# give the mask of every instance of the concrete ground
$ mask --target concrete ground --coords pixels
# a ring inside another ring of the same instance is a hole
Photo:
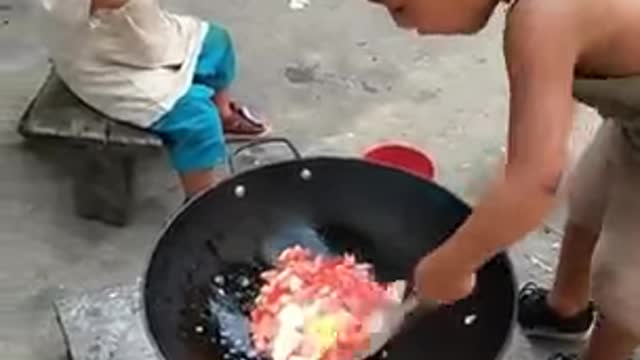
[[[223,23],[231,29],[238,48],[240,72],[235,90],[239,97],[269,114],[279,134],[290,137],[307,154],[357,155],[365,146],[387,139],[408,141],[431,151],[438,163],[438,181],[470,202],[477,198],[502,156],[507,110],[507,94],[501,54],[502,18],[499,14],[486,31],[473,38],[453,37],[421,38],[394,28],[383,12],[362,1],[316,0],[307,11],[292,12],[284,1],[236,0],[223,3],[199,0],[173,0],[169,6]],[[134,223],[125,229],[116,229],[78,219],[72,215],[68,173],[51,159],[65,154],[44,155],[26,148],[14,130],[20,115],[46,74],[46,59],[31,30],[35,20],[14,15],[31,2],[0,0],[0,166],[0,270],[0,353],[5,360],[61,360],[66,353],[53,319],[51,300],[69,291],[127,282],[139,275],[164,221],[180,203],[180,190],[163,157],[151,158],[141,165],[140,189]],[[532,278],[550,281],[558,246],[562,209],[549,220],[549,226],[518,246],[513,253],[521,281]],[[509,353],[509,359],[543,359],[550,346],[533,346],[517,336]],[[575,153],[585,144],[595,125],[593,115],[581,110]]]

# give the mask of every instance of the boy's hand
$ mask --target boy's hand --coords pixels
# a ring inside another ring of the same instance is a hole
[[[476,277],[475,273],[464,270],[457,261],[444,255],[442,251],[437,250],[422,259],[416,268],[414,276],[416,289],[419,297],[424,300],[429,301],[434,300],[446,304],[450,304],[467,297],[473,292],[476,282]]]

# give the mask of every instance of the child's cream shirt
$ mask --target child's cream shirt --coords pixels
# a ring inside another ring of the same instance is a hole
[[[100,10],[90,15],[91,0],[41,0],[43,12],[44,38],[58,73],[76,95],[98,110],[114,118],[146,128],[163,116],[187,90],[191,83],[197,60],[208,25],[202,21],[190,17],[173,14],[162,9],[157,0],[131,0],[118,10]]]

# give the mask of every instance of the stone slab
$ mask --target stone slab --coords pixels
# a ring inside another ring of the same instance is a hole
[[[154,360],[158,359],[154,348],[148,340],[142,315],[141,295],[138,284],[133,284],[106,288],[91,292],[68,296],[55,302],[55,306],[58,321],[68,348],[68,353],[72,360]]]

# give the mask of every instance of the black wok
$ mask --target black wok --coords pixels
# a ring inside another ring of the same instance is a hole
[[[260,168],[238,175],[194,200],[177,215],[164,231],[152,255],[144,283],[143,298],[148,331],[160,354],[167,360],[249,359],[251,354],[229,350],[229,336],[245,339],[247,330],[242,326],[227,330],[229,311],[241,317],[247,300],[231,294],[239,288],[221,289],[212,286],[224,274],[243,273],[242,281],[252,280],[253,285],[247,296],[255,296],[255,273],[268,266],[278,251],[297,243],[321,252],[340,253],[353,252],[359,259],[373,263],[378,280],[388,281],[409,278],[417,261],[448,238],[470,213],[469,207],[442,187],[400,171],[353,159],[325,158],[299,159]],[[479,271],[477,290],[470,298],[417,319],[385,348],[386,359],[477,360],[493,360],[501,357],[512,332],[515,303],[515,282],[511,264],[506,254],[499,254]]]

